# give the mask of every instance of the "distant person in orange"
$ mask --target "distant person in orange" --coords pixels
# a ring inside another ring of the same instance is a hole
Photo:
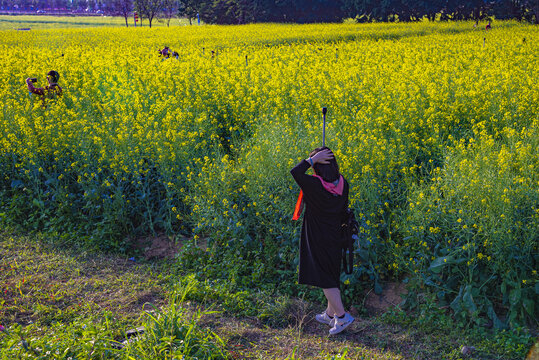
[[[54,98],[58,95],[59,96],[62,94],[63,90],[58,84],[59,79],[60,75],[57,71],[52,70],[47,73],[47,80],[49,84],[48,86],[37,88],[33,84],[37,82],[37,78],[27,78],[26,81],[30,94],[33,94],[41,96],[43,100],[46,96],[49,98]]]

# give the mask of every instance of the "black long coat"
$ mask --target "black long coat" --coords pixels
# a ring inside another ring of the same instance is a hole
[[[348,206],[349,185],[343,176],[344,186],[342,195],[335,195],[326,190],[318,178],[305,174],[310,166],[307,160],[303,160],[291,170],[291,174],[302,190],[305,209],[301,233],[300,248],[299,283],[316,286],[324,289],[340,287],[340,281],[342,250],[342,243],[341,228],[343,217]]]

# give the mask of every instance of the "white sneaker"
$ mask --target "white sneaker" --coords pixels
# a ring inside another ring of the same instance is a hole
[[[333,326],[329,331],[329,335],[333,335],[337,334],[341,332],[345,329],[351,324],[352,324],[355,319],[355,318],[348,313],[345,313],[345,314],[344,318],[338,318],[336,315],[334,318],[334,322]]]
[[[331,318],[324,310],[324,312],[315,316],[315,320],[319,322],[320,323],[332,326],[335,320],[335,318]]]

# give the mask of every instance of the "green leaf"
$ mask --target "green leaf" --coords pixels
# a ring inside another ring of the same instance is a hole
[[[459,292],[459,293],[455,299],[451,302],[450,306],[453,310],[456,313],[460,313],[462,310],[462,302],[463,286],[461,286]]]
[[[437,287],[437,284],[433,281],[431,277],[427,277],[429,278],[425,279],[425,285],[433,287]]]
[[[368,251],[367,251],[362,248],[356,253],[358,254],[361,261],[364,262],[368,262],[369,256],[369,255]]]
[[[39,199],[34,198],[32,202],[34,206],[41,208],[43,208],[44,204],[43,201],[37,200]]]
[[[375,288],[374,286],[375,294],[377,294],[378,295],[382,293],[383,289],[379,283],[377,279],[375,279]]]
[[[474,302],[472,294],[472,287],[471,285],[467,285],[465,289],[465,291],[462,297],[463,302],[469,312],[470,313],[474,313],[477,311],[477,307]]]
[[[501,329],[505,328],[505,326],[503,322],[501,322],[496,313],[491,302],[487,299],[488,308],[487,311],[487,315],[493,322],[494,327],[497,329]]]
[[[523,306],[526,311],[529,315],[534,316],[534,302],[530,299],[523,299]]]
[[[451,263],[452,263],[453,259],[450,257],[439,257],[431,262],[430,267],[429,265],[429,270],[435,273],[439,273],[442,269],[445,266]]]
[[[511,290],[511,291],[509,295],[509,301],[511,305],[512,306],[516,306],[520,300],[521,298],[521,289],[519,288],[518,288]]]
[[[508,316],[508,321],[511,326],[514,326],[516,324],[515,322],[518,315],[517,310],[513,308],[511,309],[510,310]]]
[[[417,305],[417,295],[414,291],[410,291],[405,297],[403,301],[399,304],[401,305],[403,309],[414,309]]]

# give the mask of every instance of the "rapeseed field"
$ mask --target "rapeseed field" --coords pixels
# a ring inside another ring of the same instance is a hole
[[[354,274],[342,277],[346,293],[352,296],[359,282],[369,280],[377,291],[383,279],[406,276],[433,290],[440,302],[451,307],[463,321],[476,320],[483,313],[499,328],[538,320],[534,299],[539,289],[536,263],[539,228],[539,32],[537,27],[513,22],[497,22],[490,31],[465,23],[300,25],[190,26],[171,28],[128,28],[62,29],[21,32],[0,30],[0,99],[0,222],[9,227],[73,235],[79,245],[104,250],[126,250],[129,236],[161,233],[189,235],[215,245],[263,253],[271,269],[259,270],[267,276],[272,270],[279,281],[291,283],[297,262],[298,224],[290,221],[298,190],[288,171],[322,141],[321,107],[328,107],[326,144],[335,151],[341,170],[350,183],[351,204],[361,225]],[[59,71],[63,96],[44,100],[28,93],[24,79],[34,76],[43,87],[48,70]],[[178,59],[157,56],[165,45],[179,53]]]

